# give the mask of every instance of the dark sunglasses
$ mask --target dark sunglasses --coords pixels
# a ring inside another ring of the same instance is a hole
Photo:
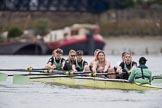
[[[63,51],[61,50],[56,50],[56,53],[61,54],[63,54]]]
[[[75,57],[77,55],[71,55],[71,57]]]

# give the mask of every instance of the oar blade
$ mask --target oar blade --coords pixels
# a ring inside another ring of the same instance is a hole
[[[0,83],[2,81],[6,81],[8,77],[8,75],[4,73],[0,73]]]
[[[151,81],[153,82],[151,83],[162,83],[162,79],[155,79]]]
[[[155,75],[157,76],[153,76],[152,79],[152,83],[162,83],[162,75]]]
[[[14,76],[13,74],[13,84],[29,84],[30,82],[30,81],[29,77],[21,75],[19,75],[15,74]]]

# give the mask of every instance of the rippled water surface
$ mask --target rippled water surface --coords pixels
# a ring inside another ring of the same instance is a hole
[[[9,77],[6,82],[1,82],[0,87],[0,108],[84,108],[82,107],[89,108],[129,108],[161,108],[162,92],[162,90],[154,91],[134,91],[114,90],[89,89],[85,88],[71,88],[64,86],[59,86],[47,84],[39,83],[34,83],[23,85],[18,85],[12,84],[12,77]],[[34,68],[43,68],[47,61],[50,56],[0,56],[0,69],[6,68],[9,69],[20,69],[25,68],[31,66]],[[161,72],[162,60],[162,55],[157,55],[159,56],[147,56],[145,57],[149,60],[147,64],[153,72],[153,75],[157,75],[162,74]],[[117,62],[121,60],[120,56],[108,56],[107,58],[111,61],[112,65],[116,65]],[[87,56],[83,59],[89,61],[93,58],[91,56]],[[136,61],[138,61],[139,56],[136,56],[132,58]],[[161,87],[162,87],[162,83],[160,83],[155,84]],[[4,72],[8,74],[14,73],[12,72]],[[65,58],[67,58],[66,55]]]

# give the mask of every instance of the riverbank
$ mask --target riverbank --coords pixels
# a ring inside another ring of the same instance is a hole
[[[133,54],[138,55],[148,55],[146,54],[151,55],[162,54],[162,36],[155,36],[157,37],[151,36],[153,37],[149,36],[142,37],[138,36],[131,36],[133,37],[123,36],[117,37],[113,36],[115,37],[109,37],[105,38],[106,42],[106,45],[104,49],[106,53],[106,54],[111,55],[119,55],[124,51],[130,50]]]
[[[110,10],[105,12],[101,14],[94,14],[82,12],[63,12],[43,11],[22,11],[24,12],[18,11],[1,11],[0,14],[1,23],[0,24],[0,33],[6,31],[12,27],[20,27],[24,29],[30,29],[38,31],[42,34],[42,31],[51,30],[55,30],[69,26],[75,24],[88,24],[86,23],[93,24],[99,24],[100,28],[100,32],[105,36],[106,35],[113,35],[117,36],[124,35],[142,35],[140,36],[150,35],[150,36],[154,35],[159,36],[157,35],[162,35],[162,27],[161,29],[162,21],[162,15],[161,13],[162,9],[123,9],[121,10]]]

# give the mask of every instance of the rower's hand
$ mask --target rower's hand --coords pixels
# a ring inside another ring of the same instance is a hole
[[[118,71],[119,74],[123,74],[123,71],[121,70]]]
[[[115,71],[119,74],[122,74],[123,73],[122,69],[118,69]]]
[[[103,73],[108,73],[110,71],[103,71]]]
[[[128,71],[128,74],[132,73],[130,72],[132,71]]]
[[[108,68],[108,72],[114,72],[115,71],[114,68]]]
[[[71,71],[69,74],[70,76],[74,76],[75,71]]]
[[[54,65],[51,66],[52,69],[56,69],[56,66]]]
[[[56,69],[56,66],[54,65],[50,65],[48,64],[44,67],[47,69],[52,69],[52,70]]]

